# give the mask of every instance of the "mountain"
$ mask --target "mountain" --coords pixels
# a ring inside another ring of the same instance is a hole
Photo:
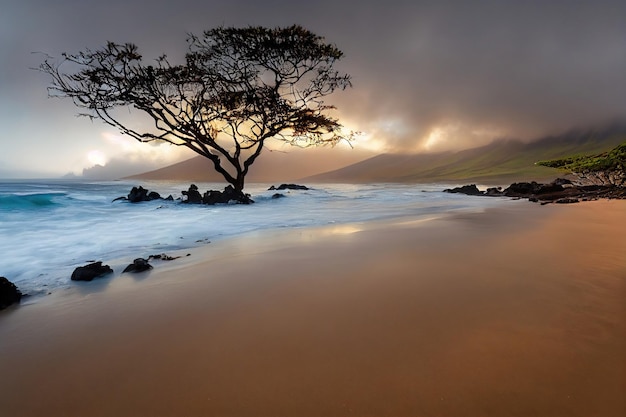
[[[626,140],[626,123],[621,123],[600,129],[574,130],[560,135],[545,137],[528,143],[512,140],[499,140],[485,146],[461,151],[427,154],[383,154],[340,169],[304,178],[308,182],[333,182],[356,183],[379,182],[462,182],[469,181],[498,184],[524,180],[540,180],[553,179],[563,174],[557,170],[534,164],[541,160],[561,158],[574,155],[588,155],[602,152],[615,147]]]
[[[288,152],[264,151],[251,169],[246,181],[263,183],[278,182],[325,182],[348,183],[387,182],[480,182],[486,184],[500,184],[523,180],[547,180],[563,175],[559,170],[534,164],[539,161],[581,155],[597,154],[613,148],[626,140],[626,123],[617,123],[607,127],[582,130],[573,130],[560,135],[545,137],[528,143],[512,140],[499,140],[485,146],[456,152],[421,154],[385,154],[373,156],[362,151],[323,148],[319,149],[292,149]],[[128,179],[193,181],[204,182],[224,182],[221,176],[216,173],[211,162],[204,157],[199,156],[159,169],[127,177]]]
[[[294,148],[286,152],[265,150],[250,168],[249,174],[246,178],[248,183],[255,182],[261,183],[294,181],[300,178],[331,170],[369,158],[372,154],[363,151],[327,148],[304,149]],[[215,171],[211,161],[201,156],[197,156],[181,162],[159,169],[132,176],[124,177],[128,179],[151,180],[166,180],[212,182],[224,182],[223,177]]]

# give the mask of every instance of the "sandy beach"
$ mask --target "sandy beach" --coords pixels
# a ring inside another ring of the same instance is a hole
[[[209,244],[178,260],[156,265],[153,271],[140,276],[122,275],[85,284],[0,313],[0,415],[4,417],[33,416],[274,416],[578,416],[619,417],[626,413],[626,201],[600,201],[569,205],[539,205],[521,201],[508,207],[423,221],[404,218],[393,221],[254,234]]]

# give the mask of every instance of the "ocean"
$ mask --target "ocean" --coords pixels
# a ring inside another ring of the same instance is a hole
[[[118,197],[127,195],[132,187],[140,185],[163,196],[181,197],[181,191],[188,189],[190,183],[145,181],[141,183],[127,181],[91,182],[68,180],[6,180],[0,182],[0,274],[16,284],[22,292],[35,297],[72,286],[71,273],[77,267],[98,259],[106,264],[112,260],[127,259],[130,264],[133,259],[161,253],[175,252],[234,236],[267,230],[354,223],[400,217],[428,218],[461,211],[481,211],[486,208],[511,203],[508,199],[465,196],[441,192],[450,185],[432,184],[369,184],[365,185],[307,184],[311,189],[307,191],[268,191],[269,184],[250,184],[246,189],[256,203],[251,205],[189,205],[174,201],[158,200],[134,204],[124,201],[112,201]],[[223,190],[224,184],[196,183],[202,193],[209,189]],[[286,198],[272,199],[276,192],[285,194]]]

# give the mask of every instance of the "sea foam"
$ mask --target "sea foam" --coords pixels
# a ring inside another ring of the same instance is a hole
[[[462,210],[480,210],[490,206],[506,204],[507,200],[465,196],[442,193],[443,186],[434,184],[402,185],[383,184],[367,185],[311,185],[311,191],[281,191],[287,198],[273,199],[274,191],[267,191],[269,184],[252,184],[246,188],[256,203],[252,205],[188,205],[175,201],[159,200],[136,204],[113,200],[128,193],[132,186],[141,185],[164,196],[181,197],[181,191],[188,188],[189,183],[158,182],[135,183],[125,181],[109,182],[44,181],[0,181],[0,262],[0,276],[5,276],[26,293],[38,295],[72,285],[69,278],[74,268],[94,260],[106,261],[127,258],[130,263],[134,258],[197,246],[207,242],[256,231],[283,228],[310,227],[331,224],[342,224],[403,216],[424,217]],[[197,183],[200,190],[222,189],[225,185]]]

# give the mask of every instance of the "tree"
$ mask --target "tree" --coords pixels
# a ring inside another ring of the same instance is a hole
[[[324,98],[338,89],[351,87],[350,76],[335,70],[332,66],[344,55],[336,46],[326,43],[323,38],[299,26],[285,28],[248,27],[244,28],[218,28],[204,32],[202,36],[189,35],[184,64],[172,65],[164,54],[151,65],[145,65],[136,45],[109,42],[101,49],[63,55],[59,62],[47,57],[38,69],[53,77],[47,93],[52,97],[71,98],[76,106],[84,110],[79,115],[101,120],[140,142],[163,141],[188,148],[212,161],[215,168],[242,198],[246,174],[269,140],[276,140],[303,147],[334,144],[352,138],[352,133],[344,134],[338,120],[329,114],[335,107],[325,103]],[[121,108],[147,115],[149,124],[143,124],[128,111],[120,112]]]

